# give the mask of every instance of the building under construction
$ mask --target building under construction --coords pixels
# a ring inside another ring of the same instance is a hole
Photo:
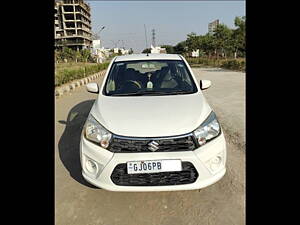
[[[55,3],[55,48],[60,49],[63,47],[68,47],[77,50],[88,48],[89,50],[92,46],[91,18],[91,17],[89,4],[84,2],[83,0],[56,0]]]

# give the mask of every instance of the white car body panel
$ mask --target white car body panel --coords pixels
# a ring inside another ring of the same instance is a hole
[[[190,95],[178,95],[156,96],[115,97],[105,96],[98,98],[91,110],[91,113],[98,121],[102,125],[109,131],[117,135],[135,137],[151,137],[172,136],[181,135],[195,130],[207,117],[211,111],[202,94],[197,93]]]
[[[117,56],[115,59],[115,62],[126,61],[143,60],[150,60],[148,59],[155,60],[182,60],[180,56],[176,54],[169,54],[151,53],[150,55],[150,52],[148,57],[147,54],[134,54],[121,56]]]
[[[168,54],[140,54],[136,55],[121,56],[115,57],[111,62],[104,77],[98,96],[90,112],[91,115],[105,128],[113,134],[128,137],[144,138],[167,137],[187,134],[192,132],[200,126],[212,110],[206,101],[191,68],[184,58],[178,55]],[[213,140],[198,148],[192,151],[176,152],[168,152],[114,153],[107,150],[89,141],[82,134],[80,145],[80,154],[82,166],[82,175],[89,183],[107,190],[114,191],[159,191],[186,190],[203,188],[216,182],[224,176],[226,169],[225,165],[226,159],[226,144],[223,132]],[[144,60],[142,59],[154,59],[183,60],[187,66],[198,90],[195,94],[155,96],[107,96],[103,95],[103,88],[111,67],[114,61]],[[115,185],[110,178],[112,172],[116,165],[130,161],[162,160],[160,159],[178,159],[192,163],[196,169],[199,175],[197,179],[194,183],[189,184],[162,186],[127,186]],[[86,171],[84,163],[87,158],[91,159],[96,162],[101,171],[96,175],[92,176]],[[222,155],[222,164],[217,171],[212,171],[210,167],[211,158]]]
[[[96,178],[92,178],[83,170],[82,174],[87,181],[92,184],[101,188],[112,191],[136,192],[141,191],[161,191],[190,190],[204,188],[216,182],[222,178],[226,171],[225,165],[226,159],[226,147],[224,135],[222,134],[212,142],[211,142],[193,151],[185,152],[167,152],[145,153],[112,153],[90,142],[83,137],[80,144],[80,151],[82,155],[82,149],[86,149],[85,150],[83,155],[93,159],[98,163],[104,165],[104,168],[100,175]],[[110,178],[112,172],[115,166],[121,163],[125,163],[134,160],[141,160],[172,159],[179,159],[183,161],[187,161],[193,163],[199,174],[198,178],[195,183],[180,185],[158,186],[120,186],[113,183]],[[209,161],[213,157],[219,154],[223,154],[223,164],[216,173],[212,172],[205,162]],[[84,168],[84,160],[82,160],[82,168]]]

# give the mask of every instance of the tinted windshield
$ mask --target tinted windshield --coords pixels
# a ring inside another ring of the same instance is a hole
[[[117,62],[113,63],[104,88],[104,94],[111,96],[123,96],[146,95],[159,95],[182,94],[186,94],[195,93],[197,90],[196,86],[184,62],[179,60],[146,60],[144,61],[135,61]]]

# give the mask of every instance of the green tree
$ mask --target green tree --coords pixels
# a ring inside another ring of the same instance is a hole
[[[89,57],[90,57],[91,53],[89,49],[83,49],[82,51],[81,49],[81,53],[82,59],[85,61],[83,62],[87,62]]]
[[[183,42],[180,42],[174,46],[174,52],[175,54],[179,54],[184,55],[187,51],[186,41],[181,41]]]
[[[226,31],[226,35],[223,43],[224,44],[223,49],[224,54],[225,58],[226,58],[231,55],[234,51],[234,46],[233,44],[234,40],[232,38],[233,30],[231,29],[229,29]]]
[[[199,49],[203,51],[207,56],[208,58],[212,58],[211,57],[216,48],[216,41],[213,35],[212,35],[208,33],[206,35],[200,36],[200,41],[199,39],[200,44],[200,48]]]
[[[131,47],[128,53],[130,54],[134,54],[132,53],[134,52],[132,48]]]
[[[80,52],[81,51],[76,51],[75,54],[75,58],[76,64],[77,62],[82,60],[82,56]]]
[[[230,44],[231,34],[232,31],[225,25],[223,24],[219,24],[221,25],[218,25],[214,31],[213,37],[214,35],[215,39],[216,49],[217,59],[219,55],[220,52],[223,56],[224,53],[226,58],[226,50],[230,49],[228,45]]]
[[[233,44],[235,59],[239,50],[243,56],[245,53],[245,47],[246,49],[245,42],[246,24],[245,25],[246,20],[245,16],[241,17],[236,17],[234,23],[237,28],[232,32],[232,39],[233,41],[232,46]]]
[[[169,45],[162,45],[161,47],[166,49],[167,54],[174,54],[175,53],[174,48],[173,46]]]
[[[200,45],[200,36],[197,36],[196,33],[193,32],[187,35],[186,45],[188,49],[189,52],[191,52],[195,50],[199,49]]]
[[[147,48],[143,50],[142,53],[151,53],[151,49],[149,48]]]
[[[75,60],[74,53],[74,52],[71,48],[65,47],[64,46],[60,54],[61,59],[67,62],[67,61],[71,61]]]
[[[245,22],[246,18],[244,17],[236,17],[234,21],[236,28],[232,30],[223,24],[218,25],[212,34],[208,33],[204,35],[197,36],[194,32],[188,34],[186,40],[178,43],[174,46],[167,45],[161,46],[167,49],[167,53],[172,53],[185,55],[187,53],[199,49],[200,51],[200,55],[206,55],[209,59],[213,54],[218,58],[221,53],[224,58],[231,57],[233,54],[235,58],[238,56],[245,56],[245,34],[246,26]],[[143,53],[148,52],[146,48]]]

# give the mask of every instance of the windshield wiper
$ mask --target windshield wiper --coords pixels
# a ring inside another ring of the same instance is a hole
[[[184,94],[191,94],[195,92],[189,91],[175,91],[173,92],[169,92],[167,93],[173,95]]]
[[[152,95],[171,95],[186,94],[190,94],[194,92],[179,91],[169,92],[157,91],[153,91],[141,90],[141,91],[130,93],[125,93],[115,94],[112,96],[135,96]]]
[[[114,96],[137,96],[150,95],[165,94],[165,92],[161,92],[147,91],[142,90],[142,91],[135,92],[131,93],[126,93],[114,94]]]

